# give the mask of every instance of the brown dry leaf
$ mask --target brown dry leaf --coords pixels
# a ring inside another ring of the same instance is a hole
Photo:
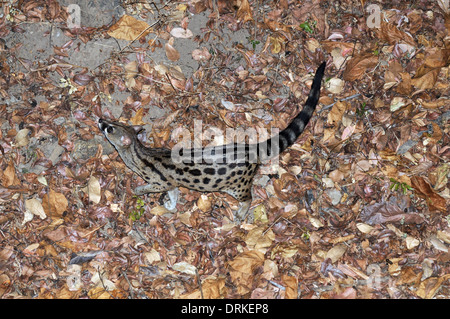
[[[229,261],[228,265],[234,270],[247,274],[253,274],[254,270],[259,267],[263,265],[264,259],[264,255],[262,252],[255,250],[249,250],[251,251],[244,252],[235,257],[233,260]]]
[[[16,146],[21,147],[27,146],[29,142],[29,136],[30,130],[25,128],[26,129],[19,130],[19,131],[15,137]]]
[[[327,122],[328,124],[335,125],[338,123],[341,123],[342,118],[344,113],[346,112],[348,104],[344,102],[338,101],[332,108],[330,112],[328,113]]]
[[[264,254],[259,251],[253,250],[242,253],[238,255],[232,260],[228,264],[231,268],[229,272],[231,279],[237,288],[237,294],[243,295],[249,292],[251,288],[254,278],[254,272],[257,268],[262,266],[264,261]]]
[[[3,187],[8,187],[13,186],[20,185],[20,182],[16,175],[15,170],[15,168],[13,160],[10,160],[10,161],[6,169],[2,172],[1,177],[1,183]]]
[[[170,212],[165,207],[161,205],[158,205],[152,208],[151,207],[150,213],[157,216],[161,216]]]
[[[276,21],[271,20],[264,18],[264,24],[271,30],[275,32],[281,31],[288,32],[290,31],[290,28],[287,26],[283,24]]]
[[[424,63],[420,66],[416,72],[416,74],[412,80],[411,79],[412,83],[416,88],[424,90],[433,88],[438,78],[441,68],[446,66],[449,62],[450,58],[450,50],[444,50],[433,48],[427,51],[428,54],[425,59]]]
[[[208,49],[204,47],[201,49],[196,49],[192,51],[192,56],[194,60],[198,61],[205,60],[209,60],[211,59],[211,55],[208,50]]]
[[[198,289],[197,289],[187,293],[183,294],[179,296],[178,297],[178,298],[183,299],[200,299],[202,296],[202,292]]]
[[[448,181],[448,177],[450,172],[450,164],[446,163],[437,168],[435,172],[436,172],[436,176],[435,180],[434,187],[435,190],[439,190],[447,185]]]
[[[281,51],[284,44],[284,39],[281,37],[269,37],[268,40],[269,38],[271,48],[271,52],[274,54],[278,54]]]
[[[419,196],[425,199],[430,210],[438,210],[444,213],[448,213],[447,207],[446,200],[434,191],[430,185],[422,177],[416,176],[411,177],[412,186],[415,190]]]
[[[396,285],[400,286],[400,285],[416,283],[419,283],[422,276],[422,272],[418,272],[416,273],[413,268],[414,267],[410,267],[406,266],[401,269],[400,273],[399,278],[396,282]]]
[[[268,290],[261,288],[256,288],[256,289],[252,291],[252,293],[250,297],[250,299],[274,299],[277,297],[278,293],[277,291],[273,290]]]
[[[424,145],[430,144],[435,144],[440,140],[442,139],[443,135],[442,131],[437,123],[433,122],[432,123],[432,129],[433,133],[431,136],[427,137],[425,141],[424,140]]]
[[[238,21],[242,21],[243,23],[253,20],[252,15],[252,13],[248,0],[238,0],[237,3],[237,4],[239,8],[237,12],[237,17]]]
[[[338,245],[334,245],[326,254],[326,258],[330,258],[332,262],[333,263],[337,262],[345,253],[347,250],[347,246],[344,244],[336,244]]]
[[[274,247],[271,251],[271,258],[275,258],[275,256],[280,256],[285,258],[289,258],[294,256],[302,247],[299,246],[299,245],[287,243],[281,243]]]
[[[64,247],[70,249],[74,251],[77,251],[77,243],[73,240],[71,240],[70,235],[71,232],[66,226],[62,225],[61,226],[57,228],[54,230],[45,232],[44,235],[50,240],[55,243],[59,246]]]
[[[432,68],[439,68],[447,66],[450,61],[450,49],[445,49],[433,48],[429,50],[427,50],[429,55],[426,56],[424,63],[427,67]]]
[[[193,276],[195,276],[197,273],[197,268],[193,265],[189,263],[183,261],[181,262],[175,263],[172,267],[173,270],[186,274]]]
[[[178,27],[176,27],[172,29],[170,33],[173,37],[178,38],[189,38],[193,36],[193,34],[191,30]]]
[[[431,299],[436,293],[443,283],[449,279],[450,279],[450,274],[447,274],[441,277],[434,277],[428,278],[420,283],[417,293],[418,296],[424,299]]]
[[[345,81],[342,80],[338,78],[332,78],[324,84],[327,90],[328,91],[334,94],[340,94],[344,89]],[[326,103],[325,103],[323,104],[328,104]]]
[[[411,81],[412,85],[421,90],[424,90],[433,88],[438,78],[439,72],[440,72],[440,68],[432,68],[425,66],[427,65],[422,65],[417,71],[416,75]]]
[[[406,175],[398,171],[398,167],[393,165],[387,164],[385,164],[385,165],[381,167],[381,170],[385,176],[396,180],[401,183],[406,183],[407,185],[411,185],[411,181],[409,177]]]
[[[357,295],[357,291],[355,288],[351,287],[347,287],[341,291],[340,292],[333,295],[333,298],[336,299],[355,299]]]
[[[413,38],[408,34],[398,29],[395,25],[388,23],[383,20],[382,21],[379,29],[375,30],[380,40],[384,40],[390,44],[395,44],[402,41],[410,45],[415,47],[417,45],[416,44]]]
[[[56,192],[51,189],[50,189],[49,193],[45,194],[43,198],[42,206],[43,206],[45,211],[49,216],[54,217],[62,217],[63,214],[66,210],[68,206],[68,202],[64,195],[61,193]]]
[[[15,252],[16,251],[13,246],[6,245],[6,246],[1,247],[0,254],[0,261],[3,263],[1,264],[5,264],[5,263]]]
[[[287,275],[283,275],[281,276],[285,289],[286,287],[285,294],[285,298],[288,299],[298,299],[299,295],[298,288],[298,280],[296,277]]]
[[[446,98],[439,98],[439,99],[432,101],[425,101],[421,99],[417,99],[418,103],[420,103],[422,107],[427,108],[435,109],[438,108],[448,105],[450,105],[450,99]]]
[[[226,285],[226,281],[224,277],[219,277],[211,276],[207,278],[202,282],[202,287],[203,297],[206,299],[215,299],[222,298],[226,295],[227,289]]]
[[[361,78],[365,73],[367,69],[373,68],[377,65],[378,61],[378,57],[370,53],[362,55],[353,57],[348,63],[344,72],[343,75],[344,80],[349,81],[354,81]]]
[[[138,39],[141,36],[145,36],[151,32],[151,30],[146,22],[138,20],[133,17],[125,15],[120,18],[118,22],[111,26],[107,32],[109,36],[119,39],[131,41]]]
[[[389,222],[401,222],[405,224],[420,224],[424,222],[424,218],[417,213],[405,213],[409,207],[409,198],[405,196],[402,196],[399,198],[395,196],[391,196],[387,202],[385,201],[366,206],[362,211],[360,215],[361,220],[365,223],[370,225],[374,225]]]
[[[6,290],[10,287],[11,283],[11,281],[7,274],[1,274],[0,277],[0,297],[2,297]]]
[[[354,52],[359,53],[362,47],[361,43],[344,42],[334,41],[325,40],[320,42],[325,51],[330,52],[334,50],[337,50],[333,52],[335,52],[336,56],[341,57],[345,57],[345,56],[350,54],[350,55]],[[341,63],[335,66],[338,68],[341,66]],[[341,62],[343,62],[344,58]]]
[[[83,86],[87,85],[94,80],[94,77],[92,75],[84,73],[80,73],[82,74],[76,74],[73,78],[73,82],[81,86]]]
[[[135,77],[138,73],[138,65],[137,61],[131,61],[124,66],[125,72],[125,81],[126,85],[128,88],[132,88],[135,87],[136,84]]]
[[[90,299],[112,299],[113,297],[110,292],[109,292],[102,287],[94,287],[88,291],[88,295]]]
[[[396,91],[400,94],[409,95],[412,91],[412,85],[411,78],[410,74],[405,72],[401,72],[400,74],[402,78],[402,80],[398,85],[396,88]]]
[[[36,199],[37,198],[33,198],[25,201],[25,205],[26,209],[32,213],[33,215],[37,215],[38,216],[42,219],[44,219],[47,217],[45,213],[44,209],[40,200]]]
[[[265,253],[272,244],[275,238],[275,235],[271,229],[266,232],[267,227],[257,227],[249,231],[245,240],[246,243],[250,249],[258,250]]]
[[[198,198],[197,205],[202,212],[207,212],[211,210],[212,204],[211,200],[207,195],[203,194]]]
[[[88,186],[87,188],[88,192],[89,200],[95,204],[97,204],[100,202],[101,196],[101,187],[99,181],[96,177],[92,176],[91,176],[88,182]]]
[[[139,108],[136,112],[134,116],[131,118],[130,119],[130,123],[135,126],[144,125],[145,123],[143,120],[143,118],[145,110],[144,108]]]
[[[165,50],[167,58],[172,61],[176,61],[180,59],[180,54],[173,46],[170,42],[167,42],[165,45]]]

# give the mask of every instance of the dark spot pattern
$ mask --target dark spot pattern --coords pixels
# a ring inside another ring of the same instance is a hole
[[[190,174],[194,176],[200,176],[202,174],[200,170],[198,169],[193,169],[189,171]]]

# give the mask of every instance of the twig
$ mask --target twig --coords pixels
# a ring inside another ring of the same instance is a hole
[[[285,291],[286,289],[285,287],[271,280],[268,280],[269,283],[280,289],[280,290]]]
[[[131,299],[134,299],[134,296],[133,287],[126,274],[124,271],[121,271],[122,275],[125,279],[129,285],[130,289],[130,295]]]
[[[204,299],[203,291],[202,289],[202,285],[198,272],[197,268],[196,271],[197,283],[198,283],[201,296],[201,299]]]
[[[104,283],[102,276],[100,272],[100,270],[98,266],[97,269],[99,276],[100,281],[104,290],[114,299],[116,299],[116,297],[111,294],[108,290],[105,284]]]
[[[154,23],[150,25],[146,28],[135,38],[130,42],[123,48],[119,51],[119,55],[121,53],[132,44],[141,37],[144,33],[155,25],[159,23],[161,20],[162,19],[158,19],[158,20],[154,22]]]

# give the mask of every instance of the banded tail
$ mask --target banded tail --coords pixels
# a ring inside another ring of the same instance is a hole
[[[304,130],[309,121],[312,116],[320,97],[321,83],[326,65],[324,61],[317,70],[306,102],[302,110],[293,120],[286,129],[285,129],[278,134],[267,140],[258,144],[258,151],[259,159],[262,161],[269,159],[281,153],[282,152],[294,143]]]

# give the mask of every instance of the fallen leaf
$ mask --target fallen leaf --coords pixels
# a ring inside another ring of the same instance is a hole
[[[45,211],[49,216],[54,217],[62,217],[63,214],[66,210],[68,206],[68,202],[64,195],[61,193],[56,192],[51,189],[50,189],[48,193],[44,195],[42,205]]]
[[[230,276],[232,281],[237,288],[237,292],[242,295],[248,293],[251,288],[254,276],[254,272],[263,265],[264,261],[264,255],[262,252],[255,250],[251,250],[242,253],[238,255],[232,260],[228,262]]]
[[[192,56],[194,60],[198,61],[205,60],[209,60],[211,59],[211,55],[206,47],[201,49],[196,49],[192,51]]]
[[[417,213],[405,213],[408,209],[409,202],[407,197],[403,196],[399,198],[395,196],[391,196],[388,202],[384,201],[380,203],[377,203],[364,207],[361,213],[360,217],[363,222],[370,225],[375,225],[384,223],[389,222],[401,222],[407,224],[420,224],[424,222],[424,218]]]
[[[343,140],[344,140],[348,138],[354,133],[356,125],[355,127],[355,125],[351,125],[347,127],[343,130],[343,132],[341,138]]]
[[[274,299],[277,297],[278,293],[277,291],[272,290],[268,290],[261,288],[256,288],[256,289],[252,291],[252,293],[250,297],[250,299]]]
[[[202,212],[206,212],[211,211],[211,209],[212,205],[211,200],[207,195],[203,194],[198,198],[197,205]]]
[[[180,54],[171,44],[167,42],[165,45],[165,50],[167,58],[172,61],[176,61],[180,59]]]
[[[298,288],[298,280],[296,277],[287,275],[281,275],[282,279],[285,289],[285,298],[288,299],[298,299],[299,295]]]
[[[438,78],[438,76],[440,72],[440,68],[430,68],[425,65],[422,65],[417,71],[416,75],[411,81],[412,85],[419,89],[424,90],[433,88]]]
[[[326,82],[325,86],[328,91],[334,94],[339,94],[343,91],[345,83],[345,81],[338,78],[331,78],[330,80]]]
[[[25,201],[25,205],[26,209],[32,213],[34,215],[38,216],[42,219],[44,219],[47,217],[46,215],[43,207],[41,201],[35,198],[33,198]]]
[[[15,168],[13,160],[10,160],[9,164],[8,165],[1,175],[1,183],[3,187],[8,187],[13,186],[20,185],[20,182],[16,175],[15,170]]]
[[[347,249],[347,246],[344,244],[338,244],[334,246],[326,253],[326,258],[330,258],[332,263],[334,263],[338,261],[345,253]]]
[[[190,264],[186,262],[177,262],[179,263],[175,263],[172,267],[172,269],[189,275],[194,276],[197,274],[197,268],[191,264]]]
[[[394,97],[391,101],[390,107],[390,111],[393,112],[397,111],[398,110],[402,107],[406,105],[407,105],[407,101],[405,98],[401,97]]]
[[[417,99],[417,100],[421,105],[422,107],[427,108],[434,109],[442,107],[448,105],[450,105],[450,99],[446,98],[439,98],[439,99],[432,101],[425,101],[422,99]]]
[[[263,265],[264,259],[264,254],[257,250],[249,250],[251,251],[244,252],[236,256],[233,260],[229,261],[228,265],[234,270],[247,274],[251,274],[259,267]]]
[[[430,210],[438,210],[444,213],[448,213],[447,207],[446,200],[434,191],[430,185],[426,182],[424,178],[418,176],[414,176],[411,178],[412,186],[416,190],[417,195],[425,199]]]
[[[240,3],[239,8],[237,12],[237,15],[238,21],[245,23],[245,22],[253,20],[252,15],[252,14],[248,0],[240,0]]]
[[[100,184],[97,178],[93,176],[91,176],[88,182],[88,192],[89,200],[95,204],[97,204],[100,202],[101,196],[101,189]]]
[[[17,146],[19,147],[23,147],[28,145],[29,141],[29,136],[30,130],[28,129],[21,129],[23,130],[19,130],[19,131],[15,137],[15,141]]]
[[[172,29],[170,33],[173,37],[178,38],[189,38],[193,36],[193,34],[191,30],[178,27],[176,27]]]
[[[343,102],[339,101],[332,107],[332,108],[330,112],[328,113],[327,122],[329,124],[336,125],[336,124],[341,122],[343,116],[347,109],[347,104]]]
[[[441,287],[444,282],[450,279],[450,274],[446,274],[446,275],[439,277],[434,277],[428,278],[421,282],[417,290],[416,294],[421,298],[425,299],[429,299],[433,298],[436,293],[440,287]]]
[[[248,236],[244,239],[249,248],[253,250],[258,250],[265,253],[272,244],[275,238],[275,235],[271,229],[267,230],[265,226],[263,227],[257,227],[249,231]]]
[[[112,37],[119,39],[131,41],[136,40],[141,36],[145,36],[150,33],[149,25],[145,22],[141,20],[138,20],[133,17],[127,15],[123,15],[117,22],[108,29],[107,33]]]
[[[130,123],[135,126],[139,126],[145,124],[144,120],[143,122],[143,118],[145,111],[145,109],[143,108],[139,108],[136,112],[134,116],[131,118],[130,119]]]
[[[378,61],[378,57],[370,53],[362,55],[353,57],[347,64],[346,68],[343,74],[343,79],[346,81],[354,81],[359,79],[363,77],[367,70],[373,68],[377,65]]]
[[[273,37],[269,36],[269,39],[271,48],[271,52],[274,54],[279,54],[282,49],[282,47],[284,43],[284,39],[281,37]]]
[[[170,212],[162,205],[159,205],[154,207],[150,210],[151,215],[152,214],[158,216],[164,215],[165,214]]]
[[[202,287],[203,297],[206,299],[217,299],[221,298],[225,295],[227,290],[225,277],[221,277],[209,276],[209,277],[202,281]]]
[[[385,22],[382,18],[381,24],[379,29],[376,29],[376,32],[379,38],[384,41],[388,42],[390,44],[396,44],[397,42],[402,41],[414,47],[417,45],[412,37],[412,36],[398,29],[396,25]]]

